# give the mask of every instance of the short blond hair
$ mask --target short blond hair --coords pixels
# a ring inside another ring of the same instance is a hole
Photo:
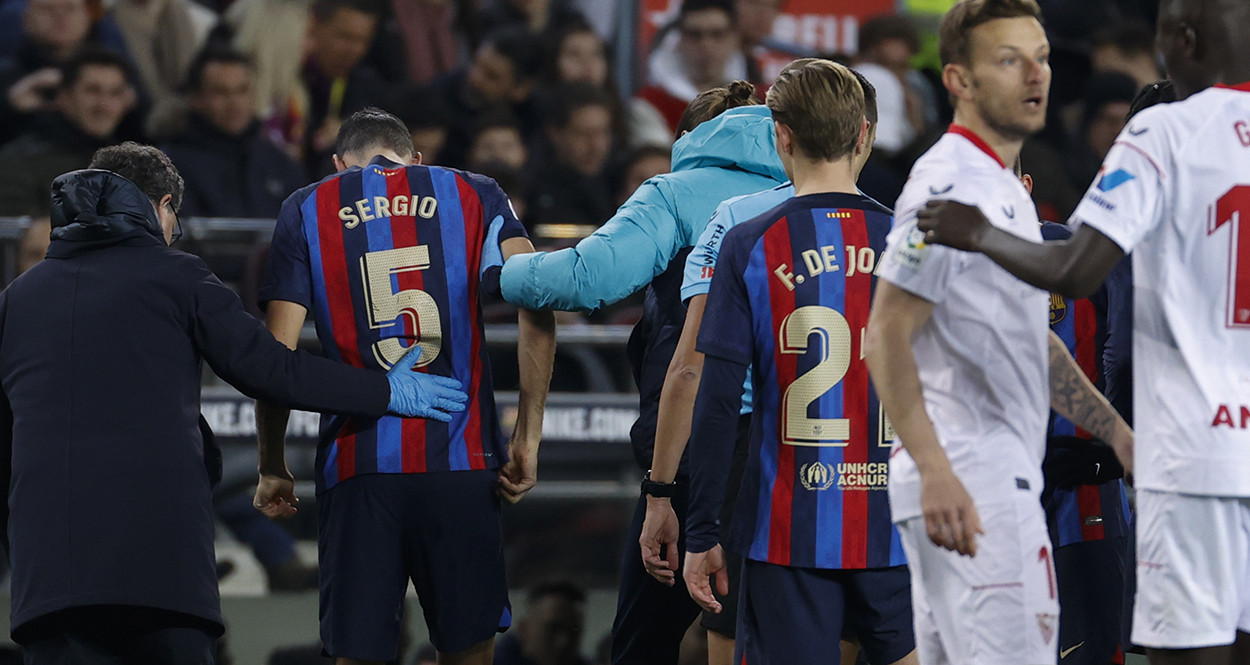
[[[971,30],[992,20],[1003,18],[1033,18],[1042,22],[1042,12],[1036,0],[961,0],[949,10],[942,20],[939,30],[939,55],[943,66],[950,64],[971,65]]]
[[[766,103],[775,121],[785,125],[792,131],[797,148],[809,158],[830,161],[837,160],[852,154],[856,147],[865,115],[865,93],[855,74],[845,67],[832,61],[814,58],[805,58],[790,63],[782,72],[769,90]]]

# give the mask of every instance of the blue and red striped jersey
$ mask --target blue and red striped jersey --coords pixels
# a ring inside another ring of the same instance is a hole
[[[1104,483],[1061,487],[1047,487],[1043,498],[1054,547],[1060,547],[1074,543],[1128,535],[1131,516],[1122,480],[1116,479]],[[1088,299],[1073,300],[1057,294],[1051,295],[1050,328],[1062,339],[1085,374],[1099,389],[1105,391],[1106,379],[1104,372],[1107,322],[1107,294],[1101,290]],[[1090,435],[1059,414],[1052,412],[1048,437],[1073,437],[1089,439]],[[1045,222],[1042,235],[1047,239],[1062,239],[1071,236],[1066,226]]]
[[[312,309],[323,350],[329,357],[354,366],[385,370],[417,344],[422,350],[417,370],[457,378],[471,399],[467,409],[448,422],[388,416],[375,420],[324,418],[318,456],[318,492],[354,476],[371,473],[414,473],[498,468],[506,462],[506,444],[499,426],[481,320],[480,297],[497,294],[503,240],[526,235],[505,194],[493,180],[472,173],[436,167],[398,165],[379,157],[363,168],[353,167],[295,192],[283,205],[270,249],[267,281],[260,294],[260,301],[286,300]]]
[[[789,566],[846,569],[878,568],[904,564],[903,553],[889,511],[887,491],[888,454],[894,437],[870,383],[862,346],[875,279],[873,274],[893,220],[890,211],[862,195],[831,193],[797,197],[727,232],[710,290],[698,343],[699,352],[744,364],[752,363],[755,407],[749,457],[727,546],[751,559]]]

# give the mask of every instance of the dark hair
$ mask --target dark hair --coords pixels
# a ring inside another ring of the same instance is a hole
[[[941,62],[944,66],[951,63],[966,65],[970,63],[970,33],[975,28],[996,19],[1030,17],[1042,22],[1042,14],[1036,0],[962,0],[951,8],[943,18],[939,30],[939,51]]]
[[[546,126],[559,128],[567,126],[575,112],[585,107],[596,106],[602,107],[612,114],[615,108],[614,101],[608,93],[600,87],[584,82],[573,82],[558,85],[546,94],[546,112],[543,117]]]
[[[590,23],[584,17],[579,14],[548,30],[544,39],[544,77],[546,82],[550,84],[559,84],[558,67],[559,55],[565,41],[572,35],[587,33],[595,35],[605,49],[605,58],[607,57],[606,45]]]
[[[209,43],[197,56],[189,68],[186,81],[186,90],[192,92],[199,92],[203,83],[204,71],[212,64],[233,64],[243,66],[252,69],[252,61],[248,56],[233,48],[223,45]]]
[[[518,83],[531,81],[540,75],[543,64],[543,49],[540,39],[526,28],[519,26],[508,26],[490,33],[483,41],[483,45],[489,45],[512,64],[514,77]]]
[[[1082,101],[1084,105],[1081,120],[1081,127],[1083,131],[1089,127],[1104,106],[1111,103],[1120,102],[1131,104],[1138,94],[1138,87],[1135,80],[1128,75],[1117,72],[1101,72],[1093,74],[1086,84]]]
[[[869,50],[888,40],[896,39],[904,41],[914,53],[920,51],[920,38],[914,22],[907,15],[891,14],[884,14],[872,18],[862,24],[859,29],[858,38],[858,47],[861,52]]]
[[[432,86],[410,83],[402,86],[390,95],[385,107],[411,130],[431,128],[447,128],[451,122],[451,112],[443,98]]]
[[[557,581],[540,584],[532,588],[528,593],[527,600],[531,604],[549,596],[559,597],[574,603],[584,603],[586,599],[586,594],[580,587],[570,582]]]
[[[1159,104],[1170,103],[1177,101],[1177,96],[1173,83],[1170,79],[1165,79],[1143,87],[1136,95],[1131,103],[1127,119],[1130,119],[1145,109]]]
[[[1097,32],[1091,38],[1091,44],[1094,49],[1107,46],[1111,46],[1128,55],[1139,55],[1144,54],[1153,58],[1155,51],[1155,37],[1152,30],[1143,22],[1139,20],[1130,20],[1120,22]]]
[[[74,86],[81,76],[84,69],[88,67],[110,67],[119,69],[128,82],[133,82],[132,70],[127,60],[121,55],[113,51],[98,47],[86,47],[76,52],[60,69],[62,77],[59,89],[66,90]]]
[[[384,14],[383,6],[376,0],[315,0],[310,7],[311,16],[317,21],[322,22],[330,20],[340,10],[348,10],[372,15],[376,18],[380,18]]]
[[[876,88],[858,70],[851,68],[852,73],[858,81],[863,91],[865,104],[865,116],[869,123],[875,127],[879,117]]]
[[[128,179],[140,188],[155,205],[166,194],[172,196],[171,205],[176,212],[181,206],[184,190],[184,182],[177,169],[165,153],[154,147],[129,141],[118,145],[101,148],[94,153],[89,168],[111,171]]]
[[[522,124],[516,116],[507,106],[495,105],[488,108],[477,116],[469,128],[470,143],[474,142],[485,131],[496,128],[508,128],[513,129],[524,139],[524,133]]]
[[[396,116],[375,107],[368,107],[350,115],[340,126],[336,141],[336,151],[340,157],[349,154],[379,148],[392,151],[401,157],[411,157],[415,151],[408,128]]]
[[[729,0],[684,0],[681,4],[676,22],[679,26],[686,17],[693,13],[708,10],[719,10],[725,12],[729,17],[731,22],[736,23],[737,19],[736,11],[733,3]]]
[[[691,131],[704,122],[713,118],[730,109],[743,106],[760,105],[762,101],[756,96],[754,84],[739,80],[731,83],[727,86],[710,89],[699,94],[685,109],[679,121],[675,138],[679,138],[686,132]]]

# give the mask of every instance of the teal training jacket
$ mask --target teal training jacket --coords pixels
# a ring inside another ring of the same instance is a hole
[[[775,150],[772,118],[766,106],[737,107],[703,123],[675,143],[672,158],[673,171],[647,180],[602,227],[572,248],[514,256],[504,264],[501,276],[502,294],[508,302],[523,308],[590,311],[617,302],[644,287],[665,270],[682,249],[693,246],[721,201],[771,188],[788,180]]]

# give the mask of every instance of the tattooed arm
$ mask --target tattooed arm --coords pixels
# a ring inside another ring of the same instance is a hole
[[[1065,344],[1055,333],[1051,332],[1049,338],[1049,350],[1051,405],[1055,411],[1088,432],[1111,445],[1124,468],[1126,473],[1131,473],[1132,467],[1133,431],[1087,378],[1069,352]]]

